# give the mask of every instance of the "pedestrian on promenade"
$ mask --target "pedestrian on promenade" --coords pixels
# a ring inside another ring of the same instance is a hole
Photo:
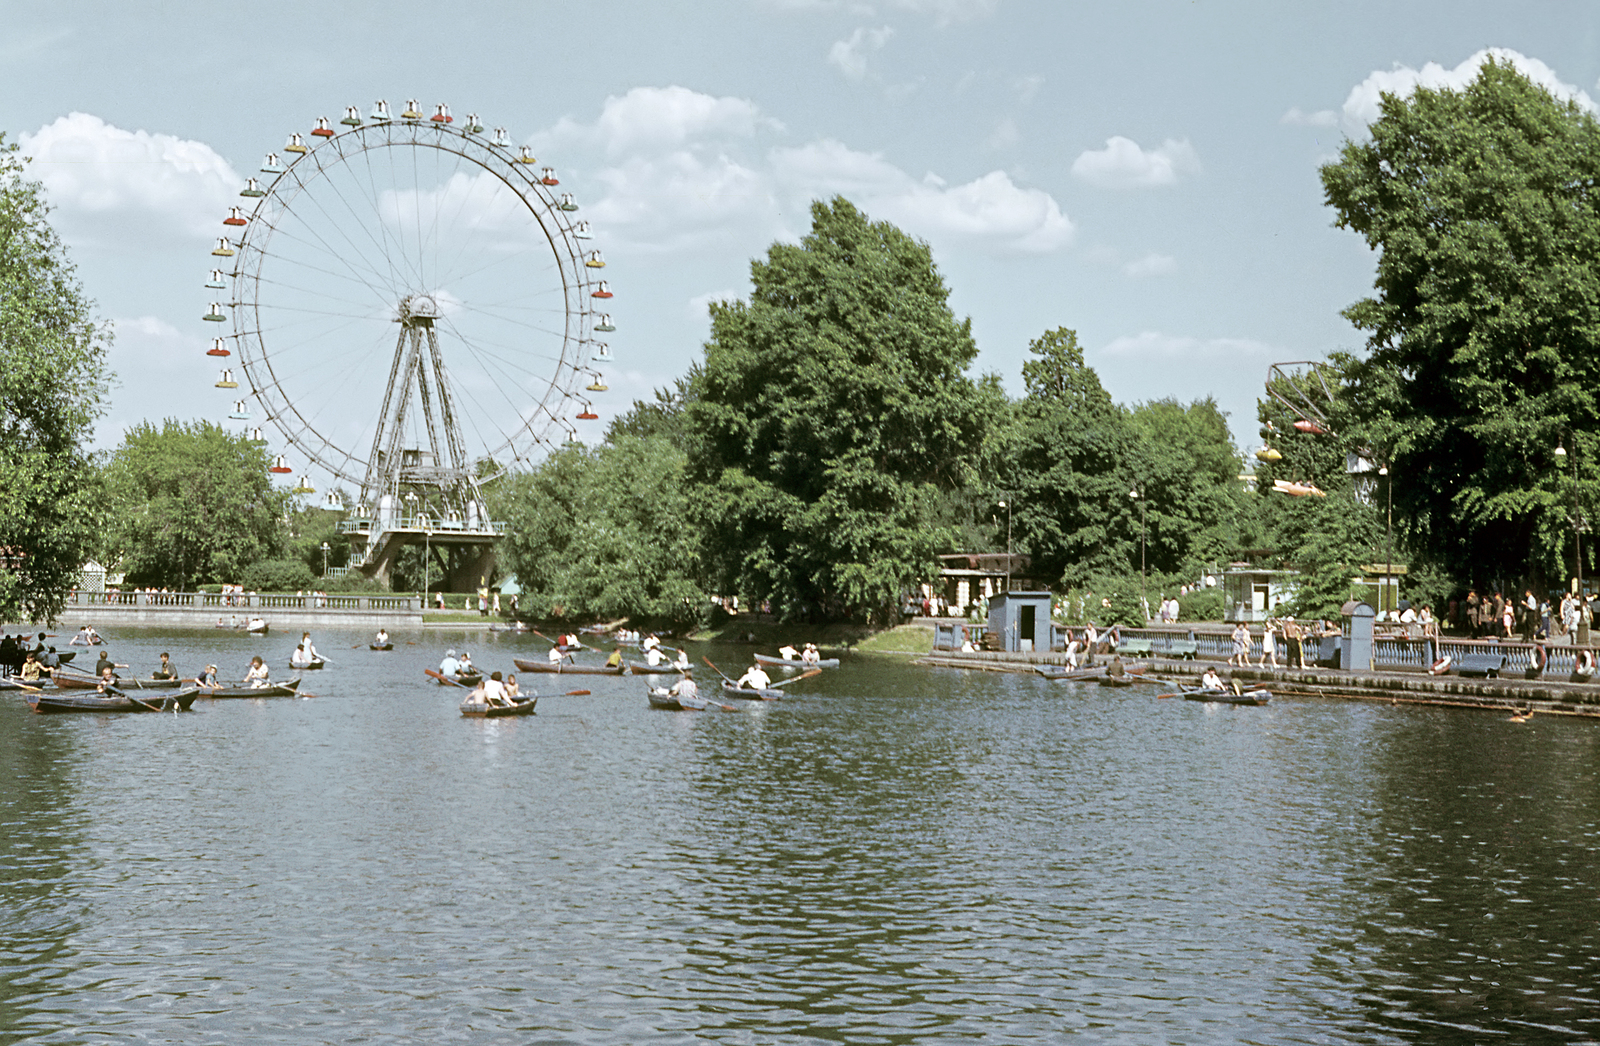
[[[1262,653],[1258,667],[1265,667],[1268,660],[1270,659],[1275,670],[1278,666],[1276,654],[1275,631],[1275,622],[1269,618],[1264,626],[1262,638]]]
[[[1232,634],[1232,652],[1227,664],[1231,666],[1248,666],[1248,655],[1251,644],[1251,638],[1247,624],[1241,621],[1236,627]]]

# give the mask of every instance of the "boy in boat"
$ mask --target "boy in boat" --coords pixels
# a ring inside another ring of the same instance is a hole
[[[807,643],[801,656],[801,660],[805,665],[812,666],[816,666],[821,660],[819,651],[815,643]]]
[[[113,668],[108,664],[103,669],[100,675],[97,687],[97,692],[103,694],[109,693],[114,694],[120,694],[115,685],[117,681]]]
[[[110,659],[107,651],[102,650],[94,669],[97,676],[101,675],[108,669],[114,669],[120,667],[127,667],[126,665],[113,663]]]
[[[37,682],[40,678],[42,667],[36,659],[34,653],[30,651],[26,654],[20,673],[22,680],[29,683]]]
[[[779,649],[779,655],[785,660],[795,660],[800,656],[800,652],[796,648],[791,645],[785,645]]]
[[[555,645],[550,648],[547,658],[551,665],[559,665],[567,656],[560,645]]]
[[[504,695],[510,702],[515,703],[520,699],[520,691],[515,674],[509,674],[506,678],[504,685]]]
[[[306,668],[312,663],[312,659],[306,651],[305,643],[296,646],[296,649],[291,656],[291,668],[300,669]]]
[[[207,665],[205,669],[199,673],[195,679],[196,685],[202,687],[214,687],[218,686],[216,677],[217,665]]]
[[[658,666],[666,660],[666,656],[662,651],[659,645],[646,648],[645,656],[647,664],[652,667]]]
[[[459,674],[463,676],[468,676],[477,674],[471,660],[470,652],[466,651],[462,651],[460,658]]]
[[[1225,686],[1223,681],[1217,673],[1215,666],[1209,666],[1201,679],[1201,688],[1207,690],[1224,690]]]
[[[698,689],[697,685],[686,670],[684,670],[678,683],[670,688],[668,692],[679,699],[680,703],[696,701],[698,697]]]
[[[756,689],[765,689],[770,687],[770,678],[761,667],[759,663],[755,663],[736,681],[736,685],[741,688]]]
[[[375,644],[380,647],[387,645],[389,642],[389,635],[386,630],[380,627],[374,638]]]
[[[245,682],[252,688],[263,688],[271,686],[269,669],[260,656],[254,656],[251,661],[245,677]]]
[[[605,662],[607,668],[615,668],[621,665],[622,661],[621,647],[617,646]]]
[[[160,664],[152,674],[152,679],[164,680],[176,678],[176,671],[170,661],[169,652],[161,652],[160,657]]]
[[[505,688],[500,671],[494,671],[482,684],[484,700],[485,704],[492,706],[505,706],[513,703],[505,696]]]

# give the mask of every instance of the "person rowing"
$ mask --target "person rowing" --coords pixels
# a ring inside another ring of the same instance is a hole
[[[251,688],[265,688],[271,686],[269,669],[260,655],[252,657],[244,682]]]
[[[645,655],[646,663],[652,667],[657,667],[667,660],[666,656],[659,645],[646,648]]]
[[[779,655],[785,660],[797,660],[800,656],[800,652],[791,644],[783,646],[779,650]]]
[[[820,653],[815,643],[808,643],[805,646],[804,650],[801,655],[801,660],[804,665],[815,667],[821,662]]]
[[[440,662],[438,670],[441,675],[452,678],[460,674],[461,668],[460,663],[457,658],[457,651],[452,648],[447,650],[445,657]]]
[[[736,682],[737,687],[758,690],[770,688],[771,679],[758,663],[754,663]]]
[[[116,687],[117,679],[113,667],[107,663],[103,668],[99,677],[97,687],[97,693],[119,695],[120,691]]]
[[[315,661],[308,651],[304,642],[297,646],[290,659],[291,668],[300,669],[308,668]]]
[[[680,704],[688,705],[692,704],[698,700],[698,686],[685,668],[680,679],[668,692],[679,699]]]
[[[617,646],[605,662],[606,667],[611,668],[616,668],[622,664],[622,651],[620,646]]]
[[[218,666],[214,665],[207,665],[205,669],[196,675],[195,682],[197,686],[207,688],[214,688],[219,686],[216,674]]]
[[[686,673],[690,670],[691,664],[687,657],[686,653],[681,647],[677,651],[677,657],[672,663],[672,667]]]
[[[558,666],[565,660],[569,659],[571,656],[566,654],[564,649],[560,644],[551,646],[546,658],[551,666]]]
[[[38,661],[33,652],[29,651],[25,656],[23,664],[20,671],[20,675],[23,681],[29,683],[35,683],[39,681],[43,667]]]
[[[1225,685],[1223,681],[1217,673],[1215,666],[1209,666],[1201,679],[1201,688],[1207,690],[1215,690],[1220,691],[1225,689]]]

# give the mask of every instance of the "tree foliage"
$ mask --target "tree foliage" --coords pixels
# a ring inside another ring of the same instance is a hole
[[[0,612],[7,620],[52,619],[61,609],[79,568],[91,553],[97,521],[96,488],[84,446],[99,415],[109,378],[103,366],[110,333],[92,318],[93,304],[85,296],[61,242],[49,224],[42,186],[25,178],[23,163],[0,135],[0,553],[7,564],[0,571]]]
[[[699,536],[690,523],[684,480],[685,454],[665,440],[620,435],[598,448],[564,447],[531,472],[507,477],[493,495],[492,513],[511,524],[499,554],[521,585],[520,609],[533,615],[582,619],[653,618],[687,623],[697,620],[708,604],[699,576]]]
[[[180,589],[200,583],[238,582],[245,566],[283,555],[287,536],[283,523],[292,495],[272,488],[264,449],[209,422],[182,423],[170,419],[159,429],[147,421],[128,431],[104,470],[108,496],[101,521],[111,561],[120,561],[130,583]]]
[[[1347,143],[1338,161],[1322,167],[1322,184],[1339,226],[1360,233],[1378,254],[1375,294],[1350,306],[1344,315],[1367,334],[1368,357],[1350,367],[1348,392],[1366,439],[1392,459],[1395,517],[1410,549],[1469,582],[1548,574],[1570,543],[1571,476],[1563,476],[1552,453],[1560,441],[1577,454],[1579,495],[1586,503],[1599,487],[1600,267],[1600,124],[1573,103],[1558,101],[1506,63],[1488,61],[1464,90],[1418,88],[1408,99],[1385,94],[1369,140]]]
[[[689,464],[704,534],[707,564],[718,590],[772,601],[783,616],[888,617],[906,588],[937,573],[936,554],[947,549],[950,534],[935,524],[941,494],[968,483],[984,432],[984,399],[966,371],[976,355],[968,321],[955,319],[929,248],[887,223],[871,222],[848,201],[837,198],[812,204],[813,228],[799,245],[777,244],[751,266],[753,289],[749,302],[714,303],[703,363],[694,370],[685,412],[691,442]]]

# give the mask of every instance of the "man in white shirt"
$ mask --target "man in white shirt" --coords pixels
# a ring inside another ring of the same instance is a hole
[[[770,687],[770,678],[757,662],[751,666],[735,683],[738,687],[751,689],[764,689]]]

